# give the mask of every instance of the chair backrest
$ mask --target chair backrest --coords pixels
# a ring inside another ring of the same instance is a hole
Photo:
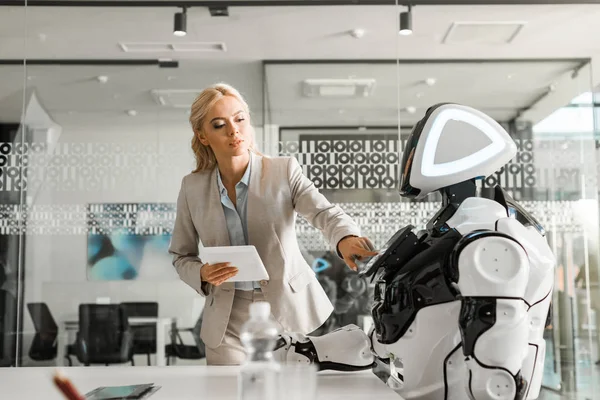
[[[158,317],[158,302],[122,302],[121,305],[125,311],[128,317]]]
[[[39,333],[54,334],[58,332],[58,327],[46,303],[40,302],[42,303],[28,303],[27,306],[35,328],[36,332]]]
[[[57,353],[56,338],[58,334],[58,327],[46,303],[28,303],[27,306],[36,331],[29,350],[29,358],[40,361],[45,360],[51,360],[55,358]]]
[[[79,333],[86,343],[86,351],[90,355],[119,352],[121,349],[123,333],[129,330],[129,326],[125,312],[121,306],[117,304],[79,304]]]

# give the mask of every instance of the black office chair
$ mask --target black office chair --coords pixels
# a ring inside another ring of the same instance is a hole
[[[77,333],[76,350],[78,360],[85,365],[96,364],[112,364],[130,362],[134,366],[133,353],[133,335],[129,326],[126,313],[120,305],[110,304],[79,304],[79,332]]]
[[[147,354],[147,364],[151,365],[151,354],[156,354],[157,339],[156,336],[156,324],[150,323],[146,324],[132,324],[130,325],[133,335],[133,354]],[[125,302],[121,304],[128,317],[158,317],[158,302]]]
[[[44,361],[53,360],[57,354],[57,343],[58,327],[46,303],[28,303],[27,306],[35,328],[36,332],[29,350],[29,356],[32,360],[39,361]],[[65,356],[68,362],[69,366],[72,366],[72,361],[69,355],[75,355],[75,345],[68,345],[66,349]]]
[[[198,360],[203,358],[206,356],[205,345],[200,336],[200,332],[202,321],[202,313],[193,328],[178,328],[171,330],[171,344],[165,346],[165,351],[167,359],[167,365],[170,365],[170,361],[172,357],[190,360]],[[183,332],[190,332],[195,342],[195,345],[188,345],[184,343],[181,334]]]

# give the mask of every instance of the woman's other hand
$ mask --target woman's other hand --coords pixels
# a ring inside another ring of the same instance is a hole
[[[202,282],[206,282],[211,284],[215,286],[218,286],[238,273],[238,268],[230,265],[230,263],[226,262],[225,263],[205,264],[201,267],[200,272]]]
[[[370,240],[365,237],[348,236],[344,238],[338,243],[337,250],[345,262],[352,270],[356,271],[358,268],[354,260],[361,260],[365,257],[371,257],[379,254],[375,251],[373,251],[373,246]]]

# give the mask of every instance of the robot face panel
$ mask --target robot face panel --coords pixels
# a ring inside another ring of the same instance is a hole
[[[516,153],[516,145],[505,130],[495,121],[485,114],[472,108],[455,104],[446,103],[436,105],[428,109],[425,116],[414,126],[403,154],[401,169],[400,195],[407,197],[422,198],[433,191],[472,179],[490,175],[507,163]]]

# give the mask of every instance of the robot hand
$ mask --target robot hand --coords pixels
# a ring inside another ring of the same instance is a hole
[[[374,366],[374,356],[371,350],[371,343],[367,334],[355,325],[347,325],[324,335],[312,337],[293,333],[285,333],[280,336],[275,352],[276,359],[281,362],[315,364],[319,370],[356,371],[370,369]]]

